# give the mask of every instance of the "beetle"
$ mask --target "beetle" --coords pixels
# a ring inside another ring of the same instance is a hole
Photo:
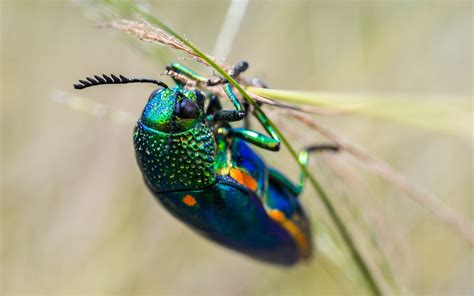
[[[180,64],[172,63],[166,69],[208,86],[220,84],[234,109],[222,109],[219,97],[204,93],[175,78],[176,85],[171,88],[161,81],[150,79],[128,78],[124,76],[107,75],[88,77],[73,86],[78,89],[107,84],[152,83],[159,87],[152,92],[134,129],[133,139],[136,156],[145,183],[153,195],[171,214],[205,237],[224,246],[265,262],[289,266],[311,257],[313,250],[312,234],[309,220],[298,198],[304,185],[305,173],[301,172],[298,184],[294,184],[281,173],[264,162],[249,144],[271,151],[279,151],[280,141],[277,133],[268,123],[265,116],[256,109],[252,112],[269,135],[265,135],[249,128],[247,120],[243,127],[232,127],[229,123],[246,119],[248,111],[235,95],[230,84],[222,78],[213,81]],[[337,147],[329,145],[316,145],[303,150],[298,157],[302,165],[307,165],[309,152],[327,150],[337,151]],[[228,73],[235,77],[248,68],[247,62],[240,62]]]

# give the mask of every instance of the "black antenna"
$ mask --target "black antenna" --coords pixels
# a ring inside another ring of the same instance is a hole
[[[93,86],[107,84],[117,84],[138,83],[153,83],[168,89],[168,86],[163,82],[156,80],[152,79],[132,78],[128,78],[122,75],[116,76],[112,74],[109,76],[102,73],[102,76],[94,75],[94,78],[86,77],[86,80],[79,80],[80,83],[74,85],[74,89],[82,89]]]

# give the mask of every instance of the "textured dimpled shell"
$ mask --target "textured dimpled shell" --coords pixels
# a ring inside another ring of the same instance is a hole
[[[148,128],[139,122],[135,127],[134,136],[134,142],[137,160],[143,174],[149,185],[156,191],[165,191],[185,189],[197,189],[206,187],[214,183],[216,178],[214,167],[215,144],[212,132],[207,126],[201,123],[191,129],[181,133],[173,135],[171,143],[169,140],[169,134],[161,133]]]

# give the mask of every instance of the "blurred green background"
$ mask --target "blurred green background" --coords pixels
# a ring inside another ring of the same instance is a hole
[[[61,90],[73,93],[72,83],[92,74],[110,73],[157,78],[167,64],[183,55],[169,49],[141,43],[114,30],[96,28],[104,7],[87,1],[1,1],[1,295],[62,295],[82,294],[181,295],[303,295],[366,294],[365,287],[313,191],[308,188],[302,198],[312,217],[318,250],[312,262],[288,269],[262,264],[220,247],[198,236],[172,217],[155,201],[145,187],[135,160],[131,137],[133,124],[119,124],[70,109],[51,100],[53,91]],[[230,65],[244,58],[251,64],[247,76],[262,78],[273,88],[343,92],[403,93],[444,96],[446,106],[454,96],[467,98],[472,112],[473,54],[473,3],[467,1],[250,1],[227,60]],[[407,198],[400,190],[370,173],[344,155],[321,155],[310,165],[344,215],[346,223],[353,230],[366,258],[378,266],[387,291],[396,294],[468,295],[473,293],[474,259],[472,246],[444,226],[426,210]],[[318,119],[391,164],[411,181],[436,195],[448,206],[473,221],[473,173],[472,138],[432,132],[373,119],[347,116],[323,117]],[[145,6],[205,51],[212,53],[230,1],[148,1]],[[148,85],[98,88],[80,94],[138,117],[151,89]],[[323,139],[294,120],[282,118],[277,120],[297,148]],[[261,152],[268,161],[296,179],[298,169],[286,151],[275,153]],[[188,66],[203,69],[188,61]]]

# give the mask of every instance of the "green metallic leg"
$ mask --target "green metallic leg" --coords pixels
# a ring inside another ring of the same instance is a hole
[[[254,114],[270,136],[269,137],[250,129],[242,128],[221,127],[219,132],[227,134],[231,136],[240,138],[261,148],[273,151],[278,151],[280,147],[280,140],[276,132],[268,123],[265,116],[255,109]],[[243,119],[246,114],[242,105],[233,92],[229,83],[226,83],[223,87],[225,92],[235,106],[236,110],[220,110],[214,113],[214,120],[229,121],[234,121]]]
[[[321,145],[317,145],[311,146],[301,151],[298,158],[301,165],[305,167],[307,167],[309,159],[309,153],[321,151],[327,151],[338,152],[340,148],[336,145],[326,144],[319,144]],[[304,170],[301,170],[300,176],[299,179],[298,188],[297,190],[298,194],[301,192],[304,186],[306,177],[306,174]]]
[[[293,195],[298,196],[302,191],[305,183],[306,175],[303,170],[301,171],[299,181],[297,185],[289,180],[282,174],[279,171],[269,167],[269,175],[273,180],[289,190]],[[309,153],[313,152],[322,151],[331,151],[335,152],[339,151],[338,146],[325,144],[323,145],[317,145],[311,146],[304,150],[300,152],[299,157],[299,161],[305,168],[308,164],[309,157]]]
[[[240,138],[261,148],[273,151],[278,151],[280,148],[280,140],[276,132],[269,124],[265,116],[256,109],[254,113],[258,120],[270,136],[270,137],[264,135],[253,130],[242,128],[235,128],[231,130],[231,135]],[[229,84],[227,83],[224,88],[228,96],[236,99],[235,95],[232,90]]]
[[[278,151],[280,147],[280,140],[276,132],[268,123],[266,117],[257,110],[255,110],[255,115],[264,128],[271,137],[266,136],[257,132],[253,130],[242,128],[234,128],[229,130],[230,135],[236,137],[240,138],[261,148],[273,151]],[[237,98],[233,92],[230,84],[226,83],[223,88],[226,94],[231,100],[236,108],[236,110],[232,111],[227,110],[223,110],[216,112],[216,116],[220,112],[226,111],[230,114],[233,114],[229,112],[234,112],[233,119],[240,120],[244,118],[246,113],[242,105]]]
[[[298,185],[295,185],[292,181],[288,180],[284,175],[277,170],[272,168],[269,168],[269,177],[275,182],[288,189],[294,196],[298,196],[303,188]]]
[[[166,68],[167,70],[176,72],[183,75],[192,80],[204,83],[208,83],[208,78],[205,77],[192,70],[187,67],[177,63],[170,63]],[[181,82],[174,80],[179,84],[181,84]]]
[[[244,109],[242,105],[233,92],[229,83],[226,83],[223,87],[223,89],[226,94],[232,102],[235,108],[235,110],[228,110],[224,109],[216,111],[213,115],[215,121],[216,120],[220,120],[228,122],[242,120],[245,116],[246,114]]]
[[[259,111],[255,110],[255,115],[264,128],[270,136],[270,137],[264,135],[253,130],[242,128],[235,128],[231,130],[232,136],[240,138],[261,148],[273,151],[278,151],[280,148],[280,140],[276,132],[268,123],[266,119]]]

